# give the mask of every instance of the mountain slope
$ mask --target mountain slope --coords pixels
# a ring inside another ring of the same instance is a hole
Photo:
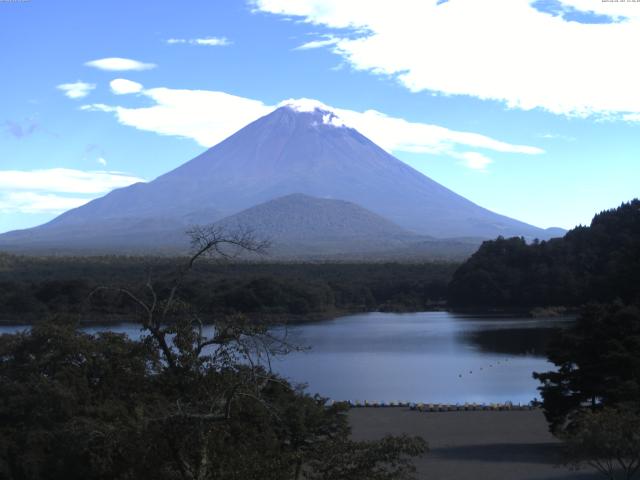
[[[146,184],[142,183],[114,191],[81,207],[68,211],[47,224],[36,228],[0,236],[0,246],[46,246],[56,242],[90,248],[113,241],[119,245],[171,247],[189,224],[210,223],[269,200],[295,193],[328,199],[339,199],[355,203],[415,233],[437,237],[475,237],[492,238],[499,235],[547,238],[549,234],[543,230],[482,208],[440,185],[389,154],[355,130],[344,126],[332,113],[318,108],[308,111],[294,105],[282,107],[250,124],[194,159]]]

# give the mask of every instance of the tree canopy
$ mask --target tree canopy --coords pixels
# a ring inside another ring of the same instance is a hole
[[[619,299],[627,303],[640,302],[640,200],[636,199],[612,210],[605,211],[595,216],[589,227],[580,226],[570,231],[562,238],[527,243],[523,238],[499,238],[495,240],[484,242],[478,251],[455,272],[449,286],[449,304],[460,307],[528,307],[557,305],[576,306],[592,301],[607,302]]]
[[[611,305],[591,305],[585,308],[573,327],[561,334],[549,352],[549,359],[557,366],[557,370],[533,374],[543,383],[540,388],[545,414],[553,431],[559,433],[570,431],[581,412],[605,407],[628,406],[640,410],[640,309],[635,306]]]

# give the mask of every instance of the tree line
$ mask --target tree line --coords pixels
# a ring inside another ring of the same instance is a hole
[[[193,269],[181,288],[183,298],[201,311],[211,315],[241,313],[270,317],[285,316],[326,316],[344,312],[382,310],[396,311],[429,309],[445,304],[448,283],[457,265],[453,263],[419,263],[413,264],[391,263],[242,263],[230,261],[223,262],[203,259]],[[32,323],[55,314],[75,314],[81,316],[83,321],[104,321],[127,318],[127,305],[106,295],[94,297],[92,302],[87,301],[90,293],[100,285],[127,285],[137,289],[149,275],[153,277],[159,291],[168,289],[174,272],[181,264],[178,258],[108,257],[20,257],[0,254],[0,322]]]
[[[596,215],[589,226],[579,226],[570,231],[562,238],[527,243],[523,238],[501,238],[484,242],[476,253],[455,272],[449,286],[448,296],[449,304],[455,307],[497,307],[528,308],[540,306],[578,306],[591,302],[611,302],[618,299],[626,303],[637,303],[640,299],[639,288],[640,278],[640,200],[636,199],[617,208]]]

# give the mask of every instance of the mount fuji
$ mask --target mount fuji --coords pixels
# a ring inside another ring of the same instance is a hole
[[[563,234],[558,228],[545,230],[493,212],[479,206],[434,181],[391,155],[354,129],[346,125],[329,109],[320,104],[304,102],[291,102],[258,119],[190,161],[148,183],[139,183],[113,191],[82,206],[66,212],[42,226],[0,234],[0,248],[8,250],[70,251],[85,252],[175,251],[186,246],[185,230],[191,225],[215,223],[230,216],[256,220],[256,214],[240,215],[243,211],[271,201],[269,207],[257,210],[262,215],[273,215],[273,220],[262,218],[261,224],[279,224],[279,232],[295,228],[299,239],[308,239],[313,235],[312,222],[308,222],[309,232],[302,232],[303,224],[288,225],[291,216],[278,212],[278,205],[290,206],[296,199],[303,202],[293,218],[303,218],[306,207],[317,209],[323,204],[308,199],[343,202],[341,208],[327,208],[329,224],[349,226],[349,238],[365,238],[391,232],[396,240],[402,237],[407,245],[414,241],[460,237],[481,239],[499,236],[520,236],[543,239]],[[362,232],[353,232],[353,225],[362,226]],[[277,199],[288,196],[287,202],[272,202]],[[337,230],[332,238],[338,243],[340,236]]]

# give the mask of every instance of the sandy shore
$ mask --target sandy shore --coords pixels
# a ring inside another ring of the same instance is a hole
[[[541,410],[523,411],[473,411],[424,413],[399,407],[395,408],[362,408],[352,409],[349,414],[353,430],[353,437],[358,440],[376,439],[388,434],[399,434],[420,435],[429,443],[430,452],[416,461],[418,478],[433,480],[503,480],[544,480],[548,479],[593,480],[602,477],[594,471],[574,472],[567,468],[558,465],[560,444],[547,430],[547,426]]]

